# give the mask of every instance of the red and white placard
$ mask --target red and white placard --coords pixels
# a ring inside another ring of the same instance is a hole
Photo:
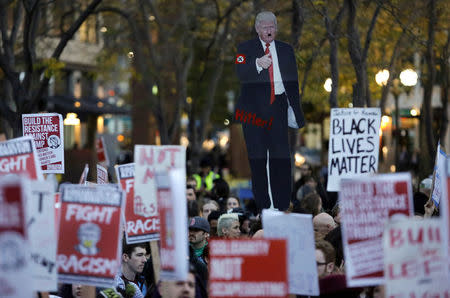
[[[362,177],[358,179],[342,179],[339,196],[341,212],[342,231],[344,250],[347,282],[348,286],[362,286],[377,285],[383,283],[383,253],[382,238],[384,226],[389,219],[405,218],[413,214],[411,178],[409,173],[375,175],[368,177]]]
[[[104,287],[111,287],[114,283],[114,278],[118,271],[120,264],[121,243],[120,228],[123,199],[123,193],[115,188],[105,186],[63,185],[61,195],[61,212],[57,258],[59,283],[76,283]]]
[[[106,168],[98,164],[97,165],[97,184],[107,184],[108,182],[108,173]]]
[[[187,230],[187,212],[186,208],[179,208],[186,204],[186,185],[185,187],[186,175],[184,169],[173,169],[168,172],[156,173],[158,200],[158,210],[160,218],[161,227],[160,240],[160,266],[161,272],[160,276],[162,280],[186,280],[188,273],[188,264],[185,260],[189,258],[186,248],[186,243],[188,243]]]
[[[444,226],[439,218],[420,219],[412,218],[395,222],[390,222],[386,227],[384,234],[384,269],[386,293],[386,297],[398,298],[407,297],[450,297],[450,292],[447,262],[447,246],[444,239]]]
[[[79,184],[84,185],[86,184],[89,171],[89,165],[87,164],[86,163],[82,173],[80,177]]]
[[[0,142],[0,175],[15,174],[23,175],[33,180],[43,180],[42,170],[36,153],[35,142],[31,137],[21,137],[2,142]]]
[[[61,115],[56,113],[44,113],[40,114],[22,114],[22,121],[23,135],[32,137],[35,142],[37,153],[42,169],[43,173],[64,173],[64,151],[63,120]]]
[[[209,288],[209,294],[210,298],[219,297],[287,297],[289,290],[288,282],[287,253],[287,245],[285,239],[242,239],[225,240],[213,239],[209,242],[210,250],[210,254],[209,271],[210,275]]]
[[[98,163],[102,164],[103,166],[108,167],[109,165],[109,160],[105,143],[104,138],[103,136],[98,136],[96,139],[96,147]]]
[[[33,287],[30,263],[30,256],[26,218],[26,201],[23,181],[18,177],[0,177],[0,292],[2,297],[33,297]]]
[[[134,150],[135,164],[135,182],[134,189],[135,213],[139,214],[147,219],[151,219],[153,224],[144,227],[147,233],[146,237],[142,239],[144,241],[159,240],[159,220],[157,202],[156,172],[165,172],[169,169],[182,169],[185,171],[186,158],[185,157],[185,147],[181,146],[170,146],[136,145]]]

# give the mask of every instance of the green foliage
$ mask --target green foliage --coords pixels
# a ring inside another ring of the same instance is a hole
[[[54,76],[58,76],[59,75],[61,70],[65,67],[65,63],[58,60],[58,59],[53,58],[50,58],[46,59],[42,59],[38,64],[37,62],[34,66],[35,70],[39,70],[43,69],[44,71],[44,75],[46,78],[50,78]]]

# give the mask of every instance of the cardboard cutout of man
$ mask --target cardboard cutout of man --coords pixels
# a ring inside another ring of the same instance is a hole
[[[261,12],[256,16],[255,25],[258,38],[247,41],[239,45],[235,63],[241,86],[240,96],[236,107],[234,120],[242,123],[252,175],[252,188],[257,205],[260,209],[272,207],[281,210],[285,210],[289,207],[292,185],[290,153],[288,138],[288,126],[294,128],[301,128],[305,125],[304,116],[300,105],[297,66],[293,49],[290,45],[280,41],[274,40],[277,32],[277,24],[275,15],[271,12]]]

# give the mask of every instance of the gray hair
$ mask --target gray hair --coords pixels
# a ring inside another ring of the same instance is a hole
[[[239,220],[238,214],[234,213],[229,213],[231,214],[224,214],[219,217],[217,226],[217,230],[218,236],[224,236],[222,230],[223,228],[228,229],[231,227],[232,223]]]
[[[268,11],[263,11],[259,13],[258,13],[255,20],[255,30],[261,21],[273,21],[275,25],[276,28],[277,26],[277,22],[276,17],[272,12]]]

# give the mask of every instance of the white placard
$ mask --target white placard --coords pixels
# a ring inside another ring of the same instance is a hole
[[[33,278],[33,289],[36,291],[57,291],[57,277],[56,254],[57,241],[55,223],[55,194],[51,183],[47,181],[29,181],[26,185],[27,201],[27,223],[29,235],[31,262],[31,274]]]
[[[37,153],[42,169],[43,173],[64,173],[64,137],[63,120],[61,115],[56,113],[41,113],[37,114],[22,114],[22,123],[23,135],[32,137],[35,142]]]
[[[395,222],[391,222],[386,226],[383,237],[384,247],[384,269],[386,285],[386,297],[446,297],[450,294],[449,279],[447,267],[447,256],[445,244],[443,240],[444,229],[441,220],[436,218],[428,219],[409,219]]]
[[[362,176],[377,172],[378,166],[379,144],[379,132],[381,120],[381,110],[378,108],[337,108],[331,109],[330,116],[330,133],[328,159],[328,178],[327,191],[339,191],[340,179],[345,178],[350,178]]]
[[[106,168],[98,164],[97,165],[97,184],[107,184],[108,182],[108,173]]]
[[[445,169],[445,165],[446,159],[447,157],[445,152],[439,143],[437,149],[436,157],[435,162],[435,166],[434,170],[435,172],[435,176],[433,190],[432,195],[431,197],[436,207],[439,207],[440,201],[440,200],[442,196],[443,189],[442,188],[444,184],[441,183],[441,175],[442,169]]]
[[[170,145],[164,146],[142,145],[136,145],[134,150],[135,164],[135,186],[134,190],[135,208],[135,213],[144,217],[158,220],[157,194],[156,179],[156,173],[166,171],[169,169],[181,169],[185,170],[186,159],[185,154],[185,147],[181,146],[174,146]],[[159,223],[157,227],[151,227],[148,229],[149,235],[141,241],[159,240]]]
[[[185,208],[186,200],[185,196],[186,188],[184,181],[186,181],[186,174],[184,169],[175,169],[163,174],[157,174],[158,194],[158,206],[161,223],[160,247],[161,263],[161,280],[186,280],[188,272],[188,251],[185,244],[189,242],[186,231],[188,230],[187,221],[187,209]]]
[[[287,239],[288,249],[288,256],[289,264],[288,268],[289,286],[289,293],[294,294],[319,296],[318,274],[315,256],[315,247],[314,234],[312,222],[312,216],[308,214],[286,214],[282,212],[264,209],[262,215],[262,220],[264,232],[264,237],[277,239]]]

